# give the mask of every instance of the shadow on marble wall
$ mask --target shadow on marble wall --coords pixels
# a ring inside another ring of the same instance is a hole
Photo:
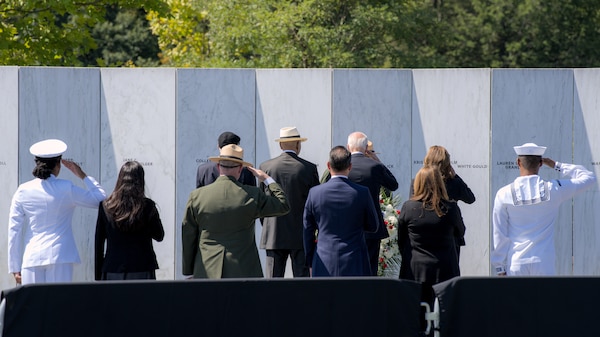
[[[335,69],[333,73],[333,98],[332,133],[333,145],[346,145],[348,135],[355,131],[364,132],[373,143],[381,161],[394,175],[399,185],[398,189],[393,193],[403,201],[407,200],[411,174],[410,164],[411,154],[411,114],[412,72],[408,70],[356,69]]]
[[[256,69],[256,121],[255,125],[256,139],[256,152],[255,165],[259,166],[263,162],[281,154],[279,143],[275,141],[279,136],[281,127],[296,126],[302,137],[307,137],[307,141],[302,143],[300,157],[316,164],[319,175],[325,169],[329,151],[331,147],[332,69]],[[257,221],[256,234],[258,243],[262,234],[262,228]],[[259,248],[259,253],[264,264],[265,250]],[[286,275],[291,275],[288,268]]]
[[[573,70],[562,69],[494,69],[492,73],[492,115],[491,131],[492,141],[491,152],[492,156],[490,205],[493,207],[494,196],[498,189],[514,180],[519,174],[513,146],[531,142],[548,147],[544,156],[567,163],[573,159]],[[573,247],[572,206],[568,202],[561,206],[555,230],[556,264],[558,275],[572,275],[573,255]],[[545,166],[540,169],[540,176],[545,179],[556,179],[562,177],[553,170]]]
[[[19,103],[18,67],[0,67],[0,105],[2,120],[0,123],[0,134],[4,143],[0,147],[0,220],[2,225],[0,231],[0,290],[15,286],[15,281],[13,275],[9,274],[5,267],[8,259],[7,247],[8,243],[8,231],[6,227],[10,206],[11,199],[18,185],[19,179],[19,155],[20,151],[19,134],[18,130],[19,126],[19,115],[18,111]]]
[[[108,160],[116,157],[113,144],[113,136],[114,136],[110,127],[110,120],[107,109],[107,102],[106,93],[103,88],[102,77],[100,79],[100,112],[99,110],[100,146],[101,155],[100,162],[100,176],[96,178],[105,190],[107,197],[113,192],[120,167],[118,167],[114,160]],[[93,261],[95,261],[95,248],[92,257]],[[95,277],[95,274],[92,274],[92,281]],[[144,187],[147,191],[147,182]],[[95,272],[95,262],[93,266]]]
[[[177,69],[175,107],[176,105],[176,177],[175,181],[176,189],[175,216],[174,225],[175,229],[175,250],[174,254],[175,274],[175,279],[181,279],[181,225],[185,208],[190,192],[195,189],[197,167],[209,161],[207,157],[219,155],[217,138],[223,131],[230,131],[235,133],[242,139],[240,145],[244,150],[244,159],[249,162],[255,163],[256,144],[255,127],[255,71],[250,69],[235,69],[231,70],[215,69]]]
[[[30,145],[38,141],[49,138],[57,138],[67,142],[68,148],[62,157],[77,162],[87,174],[99,179],[100,168],[99,121],[99,89],[100,79],[98,69],[51,68],[43,67],[19,68],[19,123],[18,127],[19,141],[19,184],[33,179],[32,172],[34,165],[34,159],[28,150]],[[72,221],[73,232],[82,263],[74,267],[74,280],[93,280],[93,259],[94,233],[97,208],[88,208],[76,207]],[[79,187],[84,187],[83,182],[65,167],[60,171],[59,178],[70,180]]]
[[[319,175],[323,172],[330,147],[345,144],[349,132],[362,130],[373,140],[383,162],[392,170],[400,185],[398,192],[404,202],[408,198],[410,181],[418,169],[429,146],[442,145],[448,148],[459,172],[476,194],[476,206],[460,206],[468,222],[468,253],[461,265],[466,275],[489,275],[488,257],[491,244],[489,211],[496,191],[518,175],[512,146],[531,141],[548,146],[548,156],[559,161],[574,161],[598,172],[600,161],[596,144],[600,143],[597,128],[600,123],[597,89],[600,85],[599,69],[460,69],[426,70],[321,69],[154,69],[1,68],[0,86],[17,86],[18,105],[0,97],[13,112],[14,138],[18,145],[18,163],[13,163],[20,183],[30,179],[33,165],[28,149],[33,142],[43,138],[56,137],[65,139],[69,145],[68,157],[82,163],[86,172],[99,179],[109,194],[112,190],[120,167],[126,158],[146,161],[148,195],[158,202],[168,242],[156,244],[162,279],[180,279],[180,230],[182,215],[189,193],[195,186],[196,167],[217,153],[216,140],[221,131],[234,131],[241,137],[246,159],[256,165],[281,153],[276,139],[282,126],[296,126],[307,139],[300,156],[318,165]],[[561,274],[599,275],[600,269],[593,259],[600,254],[600,235],[596,219],[600,201],[598,187],[574,199],[573,206],[563,205],[559,221],[565,225],[556,230]],[[93,229],[96,217],[96,210],[78,210],[72,223],[86,224],[75,229],[83,263],[77,270],[76,281],[87,281],[93,278]],[[6,219],[11,196],[16,188],[16,181],[5,184],[11,190],[1,198],[0,215]],[[2,148],[0,162],[6,161],[9,170],[11,154]],[[559,178],[554,172],[542,171],[544,178]],[[11,286],[8,276],[0,279],[3,286]],[[78,181],[69,171],[62,178]],[[260,239],[260,226],[257,222],[256,239]]]
[[[600,123],[600,103],[598,99],[598,89],[600,85],[600,69],[574,69],[573,132],[573,163],[583,165],[588,169],[594,171],[597,177],[600,173],[600,155],[599,151],[600,137],[598,130]],[[597,261],[597,257],[600,256],[600,224],[597,213],[600,208],[599,181],[596,186],[573,198],[573,275],[600,275],[600,265]]]
[[[467,230],[465,236],[466,245],[461,248],[461,257],[460,262],[462,275],[487,275],[489,271],[489,208],[487,203],[489,175],[490,76],[490,69],[425,69],[412,71],[413,85],[412,108],[411,178],[415,176],[417,171],[422,167],[424,158],[429,148],[434,145],[444,146],[449,153],[451,163],[455,171],[471,189],[477,199],[472,205],[458,201]]]

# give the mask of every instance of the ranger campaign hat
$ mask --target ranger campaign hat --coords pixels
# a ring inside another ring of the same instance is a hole
[[[209,161],[210,160],[214,162],[227,161],[239,163],[243,166],[252,166],[252,164],[244,161],[243,158],[243,150],[240,146],[233,144],[223,146],[220,150],[220,155],[215,157],[209,157]]]

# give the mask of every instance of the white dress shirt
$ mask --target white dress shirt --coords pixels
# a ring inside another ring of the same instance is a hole
[[[556,162],[555,170],[562,171],[564,176],[570,176],[570,179],[565,179],[545,181],[538,175],[519,176],[512,183],[501,188],[496,194],[493,211],[493,239],[494,249],[491,255],[491,262],[495,273],[510,272],[510,265],[520,265],[534,263],[544,263],[543,269],[550,274],[554,274],[555,251],[554,246],[554,227],[559,211],[560,204],[569,199],[579,192],[593,185],[596,179],[593,173],[587,170],[582,166]]]
[[[53,175],[44,180],[37,178],[20,185],[12,198],[9,217],[8,236],[8,265],[10,273],[20,272],[22,268],[34,267],[62,263],[79,263],[80,259],[72,231],[72,218],[75,206],[98,207],[99,203],[106,198],[106,193],[94,178],[88,176],[82,179],[88,190],[75,186],[71,181],[57,178]]]

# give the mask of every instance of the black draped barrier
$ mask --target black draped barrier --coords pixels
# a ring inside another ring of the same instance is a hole
[[[506,277],[468,278],[460,277],[433,286],[439,301],[440,321],[440,337],[447,337],[521,337],[544,337],[599,336],[600,332],[595,323],[598,318],[598,303],[600,303],[600,278],[590,277]]]
[[[4,310],[3,337],[22,336],[78,336],[211,336],[277,337],[288,336],[378,336],[418,336],[419,322],[420,285],[414,282],[381,278],[325,278],[321,279],[264,279],[108,282],[28,285],[2,291]]]

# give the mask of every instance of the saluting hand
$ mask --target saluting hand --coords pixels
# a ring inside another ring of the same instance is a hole
[[[255,177],[259,179],[260,182],[262,182],[269,178],[269,175],[268,175],[263,171],[259,169],[257,169],[253,167],[248,166],[247,168]]]
[[[74,162],[69,160],[62,159],[61,162],[63,165],[81,179],[85,178],[87,176],[86,175],[77,163]]]
[[[365,153],[365,156],[374,160],[381,163],[381,161],[376,154],[375,151],[371,150],[367,150]]]
[[[550,168],[554,168],[556,164],[557,163],[553,160],[549,158],[542,158],[542,160],[543,164],[544,164],[550,167]]]

